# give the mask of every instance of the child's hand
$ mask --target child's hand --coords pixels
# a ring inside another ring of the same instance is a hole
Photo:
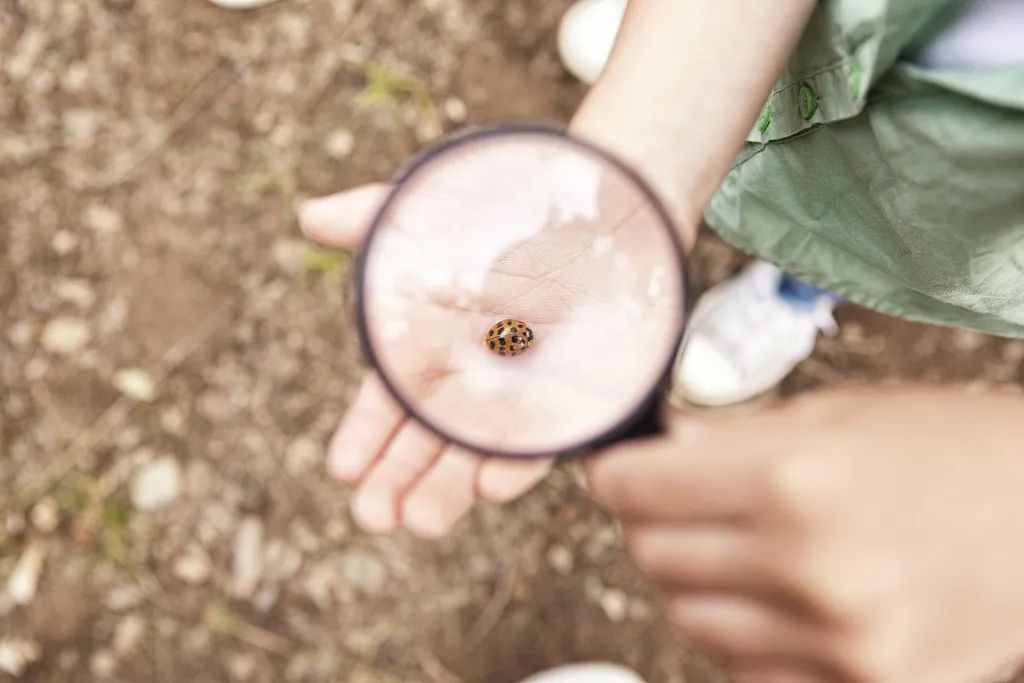
[[[525,492],[544,477],[552,465],[550,461],[520,462],[479,458],[443,441],[404,415],[375,374],[369,375],[333,439],[329,453],[329,470],[337,479],[359,485],[353,501],[353,516],[367,530],[384,533],[401,525],[422,536],[434,537],[443,535],[479,499],[505,502]],[[358,248],[373,216],[388,190],[386,185],[372,185],[307,203],[300,211],[301,226],[311,238],[325,245],[354,249]]]
[[[679,415],[669,437],[621,445],[588,464],[592,495],[623,519],[626,541],[634,558],[666,591],[668,615],[695,641],[720,654],[738,682],[973,683],[994,679],[1005,666],[1024,661],[1024,400],[1016,396],[976,396],[952,389],[813,395],[771,412],[739,417]]]

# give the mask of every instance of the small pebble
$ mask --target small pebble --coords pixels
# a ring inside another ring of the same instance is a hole
[[[132,614],[124,617],[117,625],[113,640],[113,650],[120,657],[125,657],[133,653],[141,641],[145,633],[146,622],[142,616]]]
[[[615,589],[608,589],[602,597],[600,603],[603,611],[610,621],[615,622],[621,622],[625,617],[627,612],[628,602],[627,596],[621,590]]]
[[[131,492],[131,499],[135,507],[140,510],[153,510],[164,506],[172,502],[179,496],[181,487],[181,478],[180,467],[175,459],[171,457],[164,457],[141,466],[132,483]]]
[[[67,230],[60,230],[54,236],[51,242],[52,249],[60,256],[65,256],[77,248],[79,241],[74,234]]]
[[[174,575],[187,584],[198,585],[207,581],[211,572],[211,566],[210,561],[205,552],[200,548],[194,547],[176,561],[174,565]]]
[[[263,574],[263,537],[264,533],[262,521],[258,517],[251,516],[245,518],[239,525],[234,542],[232,593],[236,598],[248,598],[253,595]]]
[[[44,533],[49,533],[55,530],[59,523],[59,510],[56,501],[51,497],[47,496],[34,505],[31,512],[31,520],[36,529]]]
[[[40,658],[41,650],[39,644],[34,641],[23,639],[5,639],[0,641],[0,671],[19,678],[28,666]]]
[[[162,428],[166,431],[172,434],[181,434],[185,423],[185,417],[183,412],[179,409],[175,407],[170,407],[161,412],[160,417],[160,423]]]
[[[42,545],[31,544],[22,554],[15,566],[7,582],[6,590],[13,603],[17,605],[27,605],[34,599],[45,559],[46,553]]]
[[[106,649],[102,649],[95,652],[91,658],[89,666],[91,673],[97,678],[104,679],[112,677],[116,670],[117,663],[115,657],[111,651]]]
[[[46,351],[57,354],[71,354],[81,351],[89,341],[90,333],[86,322],[79,318],[62,316],[52,320],[47,324],[42,333],[41,344]]]
[[[93,290],[85,280],[77,279],[64,279],[54,283],[54,292],[57,297],[62,300],[73,304],[79,308],[84,309],[90,308],[95,302],[96,296]]]
[[[349,156],[354,149],[355,139],[351,131],[344,129],[338,129],[329,134],[324,143],[324,151],[332,158],[339,160]]]
[[[155,384],[148,372],[138,368],[130,368],[118,371],[114,376],[113,382],[115,387],[126,397],[141,402],[152,402],[156,396]]]
[[[120,231],[123,226],[123,220],[120,214],[108,207],[100,205],[91,205],[85,211],[83,215],[83,221],[87,227],[102,235],[108,235]]]
[[[227,657],[227,669],[229,674],[233,680],[243,683],[251,679],[256,670],[257,664],[255,659],[252,655],[245,653],[233,653]]]
[[[567,575],[572,571],[574,564],[574,559],[571,552],[565,546],[559,545],[554,545],[549,548],[547,555],[548,562],[553,569],[560,574]]]
[[[465,103],[459,98],[453,96],[447,98],[443,104],[443,109],[446,117],[451,121],[457,123],[461,123],[465,121],[468,113]]]

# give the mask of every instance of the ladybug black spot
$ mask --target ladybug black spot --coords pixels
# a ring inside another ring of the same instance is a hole
[[[512,338],[511,339],[513,344],[518,344],[520,340],[520,337],[518,336],[512,336]]]
[[[500,340],[499,338],[499,343],[501,346],[505,346],[506,344],[506,340],[505,338],[501,338]]]
[[[489,342],[489,347],[492,349],[496,348],[495,347],[495,343],[493,340]]]

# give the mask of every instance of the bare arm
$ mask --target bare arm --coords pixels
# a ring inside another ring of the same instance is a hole
[[[800,35],[814,7],[814,0],[788,0],[772,3],[755,0],[725,0],[716,3],[699,0],[632,0],[607,68],[575,116],[571,128],[575,132],[605,145],[635,164],[654,185],[674,213],[688,245],[693,245],[702,210],[721,183]]]

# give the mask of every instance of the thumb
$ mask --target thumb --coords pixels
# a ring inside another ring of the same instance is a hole
[[[303,231],[309,238],[326,246],[350,249],[358,248],[366,234],[375,214],[383,202],[391,186],[384,184],[370,184],[326,197],[308,200],[299,205],[297,212],[300,225]]]

